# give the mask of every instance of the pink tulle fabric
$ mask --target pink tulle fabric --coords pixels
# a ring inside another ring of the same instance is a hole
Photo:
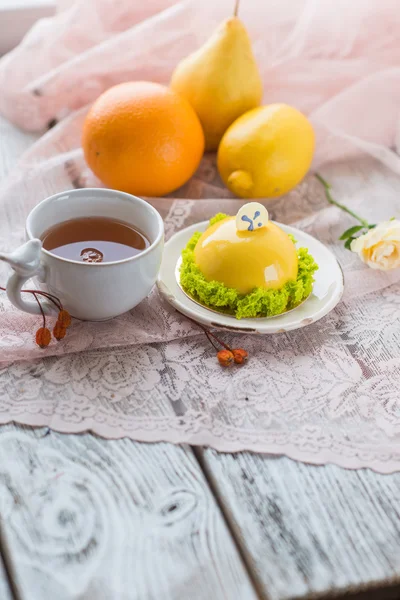
[[[400,93],[400,13],[397,0],[243,0],[240,7],[240,16],[249,30],[264,83],[264,102],[286,102],[292,104],[310,116],[317,130],[318,138],[316,164],[362,151],[369,153],[400,173],[400,160],[395,150],[399,135]],[[146,2],[103,0],[61,0],[56,17],[36,23],[19,47],[2,60],[0,68],[0,111],[16,124],[29,131],[40,131],[90,102],[111,85],[122,81],[144,79],[167,83],[177,62],[199,46],[221,20],[232,13],[234,0],[189,0],[178,2],[171,0],[150,0]]]
[[[320,184],[312,176],[287,196],[267,204],[271,214],[278,221],[294,224],[320,239],[334,251],[345,273],[346,289],[344,300],[326,319],[303,330],[268,337],[228,336],[227,342],[247,348],[252,358],[244,369],[221,370],[206,339],[193,324],[178,316],[155,291],[133,311],[106,323],[74,323],[62,344],[52,343],[45,353],[34,344],[33,333],[38,325],[38,318],[20,313],[0,293],[0,423],[11,420],[73,432],[90,430],[109,438],[128,436],[138,440],[210,445],[224,451],[250,449],[259,452],[284,453],[293,458],[318,463],[333,462],[351,468],[368,466],[382,472],[400,470],[399,355],[398,351],[400,272],[372,272],[336,240],[354,221],[334,207],[327,206]],[[18,47],[0,61],[0,112],[23,129],[45,134],[25,152],[13,172],[0,188],[0,245],[5,252],[16,248],[24,239],[24,220],[32,207],[48,195],[74,187],[101,186],[84,164],[80,142],[82,124],[89,105],[107,87],[125,80],[144,79],[167,83],[176,63],[203,42],[218,23],[233,12],[233,0],[151,0],[139,2],[124,0],[61,0],[55,17],[37,23]],[[400,13],[397,0],[241,0],[240,16],[249,30],[264,83],[264,102],[288,102],[310,116],[318,136],[314,166],[367,153],[399,174],[400,62]],[[205,219],[220,211],[234,215],[241,203],[221,184],[212,155],[206,155],[193,179],[168,198],[148,199],[164,217],[167,238],[182,228]],[[382,195],[378,180],[371,179],[342,200],[374,223],[400,213],[400,200],[394,180]],[[0,262],[0,285],[6,280],[8,269]],[[386,171],[388,180],[397,176]]]

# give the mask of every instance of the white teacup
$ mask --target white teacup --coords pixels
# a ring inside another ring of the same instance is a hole
[[[28,294],[21,294],[21,289],[29,278],[35,277],[39,284],[60,299],[64,307],[74,317],[84,320],[107,320],[130,310],[142,301],[150,292],[156,280],[161,263],[164,240],[163,221],[156,209],[143,200],[129,194],[109,189],[86,188],[59,193],[40,202],[29,214],[26,223],[26,231],[28,242],[10,254],[0,254],[0,258],[10,264],[14,271],[7,284],[7,295],[13,305],[28,313],[41,314],[37,302],[27,299]],[[129,223],[142,232],[150,240],[150,246],[135,256],[120,261],[89,264],[60,257],[44,249],[39,238],[52,226],[72,218],[91,217],[109,217]],[[43,301],[44,310],[48,313],[54,308],[52,304]]]

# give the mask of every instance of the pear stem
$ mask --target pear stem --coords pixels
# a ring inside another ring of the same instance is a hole
[[[239,6],[240,0],[235,0],[234,13],[233,12],[234,17],[237,17],[238,15]]]

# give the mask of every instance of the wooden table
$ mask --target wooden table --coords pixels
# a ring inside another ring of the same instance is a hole
[[[333,466],[315,467],[283,458],[246,453],[220,454],[212,450],[166,444],[142,444],[125,439],[108,442],[93,435],[62,435],[44,428],[35,430],[10,424],[0,428],[0,600],[251,600],[259,598],[274,600],[321,598],[356,593],[356,598],[400,598],[400,506],[400,473],[384,477],[367,470],[349,471]],[[0,119],[0,178],[4,177],[19,155],[35,140]],[[356,167],[352,179],[361,182],[367,173]],[[385,185],[385,173],[375,173]]]

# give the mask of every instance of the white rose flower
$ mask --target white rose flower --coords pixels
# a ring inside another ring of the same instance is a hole
[[[353,240],[351,244],[351,250],[359,255],[362,261],[372,268],[382,270],[388,270],[400,267],[400,220],[390,220],[379,224],[373,229]]]

